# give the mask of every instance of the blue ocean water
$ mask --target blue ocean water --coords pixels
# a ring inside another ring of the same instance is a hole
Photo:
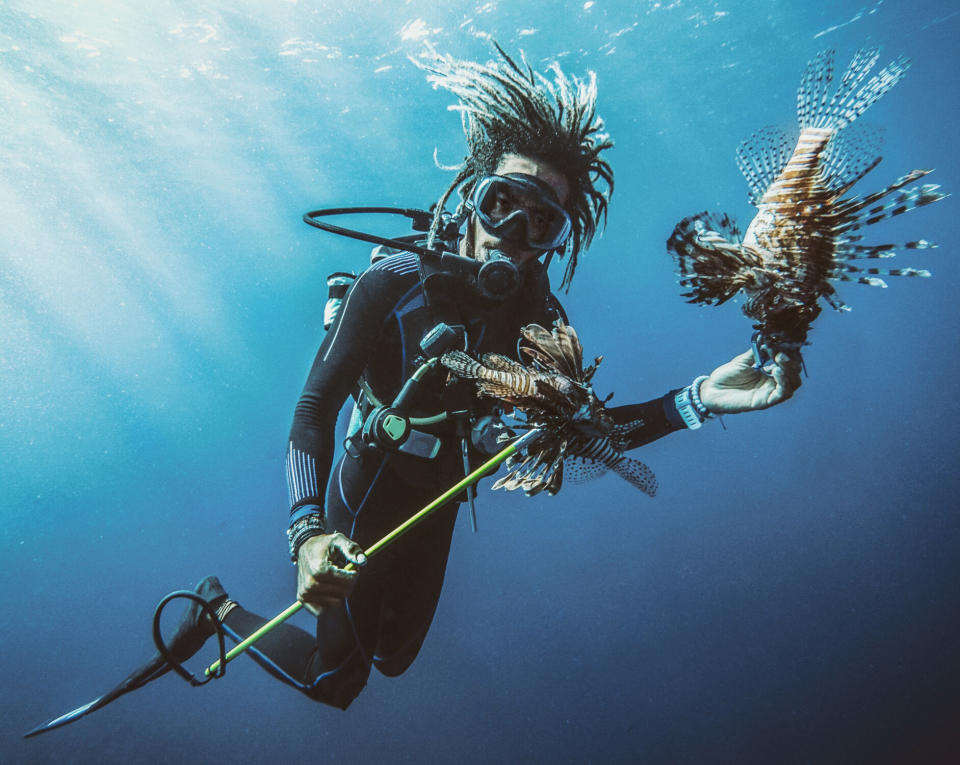
[[[652,501],[613,476],[534,500],[481,491],[479,535],[459,519],[444,594],[418,662],[398,680],[375,676],[347,713],[316,705],[239,659],[222,680],[196,691],[170,676],[69,727],[23,742],[24,731],[107,690],[151,652],[150,619],[160,597],[216,572],[232,596],[259,613],[276,613],[295,598],[295,574],[286,557],[283,455],[293,407],[320,339],[326,274],[364,267],[368,248],[312,230],[299,221],[304,210],[343,204],[428,206],[449,182],[448,166],[463,157],[459,118],[409,61],[428,43],[461,58],[488,59],[492,37],[542,71],[555,59],[570,73],[597,72],[617,183],[606,233],[583,259],[565,305],[588,353],[605,355],[595,385],[620,404],[659,396],[746,349],[751,328],[736,306],[704,309],[683,302],[664,241],[681,217],[709,208],[748,221],[752,213],[733,155],[739,141],[763,125],[795,126],[795,89],[807,60],[831,46],[842,65],[864,43],[913,59],[910,74],[863,117],[885,131],[884,161],[861,186],[871,192],[916,167],[937,167],[930,180],[960,190],[957,138],[960,5],[926,0],[791,3],[775,0],[406,3],[10,2],[0,8],[0,541],[2,612],[0,760],[13,763],[258,762],[268,758],[363,762],[947,762],[960,748],[958,440],[957,197],[886,223],[871,241],[934,240],[941,246],[906,258],[935,277],[842,289],[852,313],[824,313],[812,332],[804,387],[784,406],[671,436],[637,452],[660,477],[661,494]]]

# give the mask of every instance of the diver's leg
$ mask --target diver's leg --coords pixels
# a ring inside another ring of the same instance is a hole
[[[248,649],[254,659],[275,676],[296,687],[315,700],[345,709],[365,686],[373,662],[385,674],[398,675],[412,663],[427,633],[438,601],[456,514],[455,506],[442,509],[373,558],[362,570],[351,595],[340,605],[323,609],[318,617],[316,639],[292,625],[281,624]],[[326,503],[327,530],[342,532],[367,548],[437,496],[439,489],[409,486],[384,464],[382,458],[375,454],[359,461],[344,457],[331,474]],[[242,638],[260,627],[266,620],[237,606],[226,616],[225,625]]]
[[[247,650],[252,658],[272,675],[301,691],[314,700],[345,709],[365,685],[370,667],[359,647],[360,641],[344,604],[323,609],[317,619],[317,636],[288,624],[279,624]],[[237,640],[251,634],[265,624],[267,620],[238,606],[228,614],[224,623]],[[375,603],[365,609],[376,616],[379,606]]]
[[[317,631],[315,636],[288,624],[278,625],[248,649],[252,657],[272,675],[297,688],[315,700],[345,709],[366,684],[376,643],[380,612],[381,566],[368,565],[361,573],[348,602],[322,609],[317,619]],[[325,515],[329,532],[338,531],[351,536],[363,532],[357,525],[358,518],[372,519],[379,515],[370,500],[383,494],[396,498],[394,493],[384,482],[392,483],[383,469],[383,458],[371,454],[360,461],[344,457],[333,469],[328,487]],[[232,609],[225,618],[225,626],[238,638],[245,637],[261,627],[267,620],[238,606]],[[363,545],[369,545],[373,541],[364,537],[355,539]]]
[[[440,597],[451,540],[456,518],[456,506],[450,506],[440,510],[409,535],[409,543],[395,562],[396,575],[385,583],[379,635],[374,663],[381,673],[388,676],[396,676],[404,672],[415,659],[430,627]]]

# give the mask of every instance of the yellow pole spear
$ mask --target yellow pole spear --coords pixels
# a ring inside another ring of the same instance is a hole
[[[406,521],[363,552],[368,559],[387,546],[466,488],[473,484],[516,452],[528,446],[542,434],[541,429],[533,429],[506,447],[415,514]],[[299,600],[292,604],[249,636],[240,642],[225,654],[225,662],[229,662],[278,625],[296,613],[305,605]],[[205,669],[205,676],[211,675],[219,670],[221,663],[219,659]],[[343,568],[350,570],[356,568],[351,562]]]

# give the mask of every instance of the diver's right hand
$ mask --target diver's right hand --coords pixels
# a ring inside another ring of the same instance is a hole
[[[343,568],[348,562],[360,567],[367,562],[361,547],[343,534],[338,533],[314,536],[301,545],[298,555],[298,598],[312,613],[317,614],[319,609],[337,604],[348,596],[354,587],[359,572]]]

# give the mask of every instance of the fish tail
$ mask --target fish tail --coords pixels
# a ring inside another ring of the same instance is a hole
[[[909,60],[901,56],[888,64],[864,83],[879,58],[879,48],[863,48],[856,53],[832,96],[827,97],[833,78],[834,51],[823,51],[810,62],[802,78],[798,93],[798,121],[801,129],[810,128],[841,130],[855,120],[903,78],[910,65]]]

